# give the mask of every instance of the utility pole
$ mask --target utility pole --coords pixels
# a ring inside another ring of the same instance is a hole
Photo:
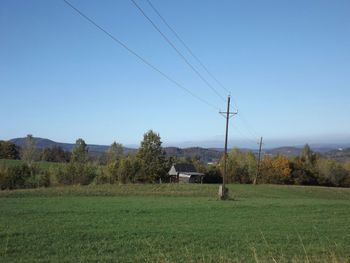
[[[227,111],[225,112],[218,112],[227,118],[226,119],[226,126],[225,139],[224,158],[224,167],[223,182],[219,189],[219,196],[221,200],[224,200],[228,198],[228,190],[225,186],[227,175],[227,150],[228,136],[229,118],[237,114],[237,112],[230,112],[230,95],[228,96],[227,105]]]
[[[261,137],[260,140],[259,147],[258,158],[257,169],[255,178],[253,183],[254,185],[257,184],[257,180],[259,176],[260,170],[261,154],[262,145],[263,143],[262,144],[263,137]]]

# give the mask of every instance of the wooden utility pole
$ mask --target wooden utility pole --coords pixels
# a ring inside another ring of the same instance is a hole
[[[259,176],[260,170],[261,155],[262,143],[263,137],[260,138],[259,149],[258,156],[257,169],[255,178],[253,184],[257,184],[257,180]]]
[[[227,175],[227,152],[228,136],[229,118],[238,113],[236,112],[230,112],[230,95],[228,96],[227,105],[227,111],[225,112],[218,112],[221,114],[225,116],[226,118],[226,126],[225,139],[224,158],[224,165],[223,182],[219,189],[219,196],[221,200],[224,200],[228,198],[228,190],[225,186]]]

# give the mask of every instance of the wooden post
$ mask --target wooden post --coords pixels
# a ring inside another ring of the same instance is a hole
[[[262,142],[263,138],[261,136],[260,141],[259,148],[258,157],[258,161],[256,175],[254,179],[253,185],[254,183],[254,185],[258,183],[257,182],[259,176],[260,170],[261,156]]]
[[[225,112],[220,112],[221,114],[225,114],[226,120],[225,140],[224,157],[224,169],[222,186],[220,186],[219,191],[219,198],[222,200],[226,200],[228,197],[228,190],[225,185],[226,184],[227,172],[227,154],[228,134],[229,120],[232,114],[233,115],[238,114],[235,112],[230,113],[230,95],[228,96],[227,105],[227,111]]]

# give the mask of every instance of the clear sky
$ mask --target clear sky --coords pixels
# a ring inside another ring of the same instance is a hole
[[[0,139],[8,139],[31,134],[63,142],[74,142],[76,138],[84,138],[87,143],[109,144],[115,140],[127,145],[139,143],[144,132],[150,129],[159,132],[164,143],[173,145],[196,144],[206,146],[211,142],[223,139],[225,121],[216,110],[197,100],[145,65],[77,14],[61,0],[2,0],[0,6],[0,110],[1,114]],[[237,145],[252,146],[260,135],[272,144],[300,144],[306,142],[332,143],[337,142],[350,142],[350,1],[330,0],[276,0],[272,1],[192,0],[152,0],[153,4],[193,51],[219,80],[230,90],[239,114],[230,121],[230,140]],[[69,0],[79,9],[134,50],[191,91],[221,109],[225,110],[225,102],[203,83],[154,29],[129,0]],[[145,0],[136,1],[198,69],[214,87],[215,82],[200,68],[152,10]],[[224,97],[228,95],[220,86],[215,86]]]

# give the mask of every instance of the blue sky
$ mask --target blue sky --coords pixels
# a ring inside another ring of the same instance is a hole
[[[127,145],[138,144],[144,132],[150,129],[157,131],[167,145],[197,145],[204,146],[223,140],[225,120],[213,109],[192,97],[152,70],[78,15],[61,0],[2,0],[0,7],[0,110],[2,114],[0,130],[0,140],[24,136],[29,133],[63,142],[74,142],[76,138],[83,137],[88,143],[109,144],[115,140]],[[231,145],[254,146],[258,136],[264,136],[269,145],[286,144],[349,142],[350,138],[350,1],[321,0],[271,1],[191,0],[151,0],[154,5],[216,77],[230,90],[239,114],[231,120],[230,129]],[[111,0],[97,1],[69,0],[75,6],[134,50],[197,95],[224,110],[226,104],[200,80],[152,27],[129,0]],[[189,59],[197,68],[201,69],[152,10],[145,0],[136,1]],[[228,95],[219,86],[215,86],[223,96]],[[211,78],[201,71],[210,83],[215,84]]]

